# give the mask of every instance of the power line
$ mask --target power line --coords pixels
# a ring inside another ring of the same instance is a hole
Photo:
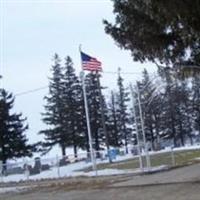
[[[14,96],[18,96],[25,95],[31,93],[32,93],[43,90],[47,88],[48,88],[48,86],[44,86],[42,87],[41,87],[34,89],[26,91],[19,93],[18,93]]]
[[[18,93],[14,96],[17,96],[15,97],[20,96],[36,92],[43,90],[47,88],[48,88],[48,86],[44,86],[42,87],[37,88],[30,90],[29,90],[22,92]],[[129,75],[141,75],[141,73],[137,72],[120,72],[120,74]],[[108,74],[118,74],[118,72],[112,71],[104,71],[101,73]],[[152,74],[154,73],[150,73],[148,74]]]
[[[124,72],[120,71],[120,74],[129,75],[140,75],[143,73],[137,72]],[[102,73],[109,74],[118,74],[118,72],[112,71],[102,71]],[[148,73],[151,74],[155,74],[153,73]]]
[[[140,74],[141,76],[141,73],[137,72],[120,72],[120,74],[126,74],[133,75]],[[109,74],[118,74],[118,72],[110,71],[102,71],[102,73]]]

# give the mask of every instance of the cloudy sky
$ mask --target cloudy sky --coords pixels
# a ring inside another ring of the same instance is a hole
[[[0,82],[0,86],[16,94],[42,87],[48,86],[48,76],[50,76],[50,69],[54,53],[58,53],[62,59],[68,55],[72,57],[77,74],[81,71],[80,58],[78,48],[81,43],[83,51],[99,59],[103,64],[103,68],[105,72],[111,71],[115,72],[119,66],[123,72],[131,72],[136,74],[123,74],[126,83],[133,82],[140,77],[140,73],[146,66],[151,73],[156,70],[155,66],[151,64],[142,64],[133,62],[129,52],[119,49],[111,37],[105,34],[102,20],[106,19],[110,21],[114,21],[114,17],[112,13],[112,2],[108,0],[18,0],[0,0],[0,74],[4,75]],[[43,98],[48,92],[47,88],[39,91],[18,96],[16,96],[15,111],[24,113],[22,114],[28,118],[30,129],[28,132],[28,136],[31,142],[39,141],[43,137],[37,135],[38,131],[46,127],[41,121],[41,117],[40,113],[43,112],[43,108],[44,102]],[[105,92],[108,94],[111,89],[115,88],[117,76],[112,74],[103,73],[102,84],[109,87]]]

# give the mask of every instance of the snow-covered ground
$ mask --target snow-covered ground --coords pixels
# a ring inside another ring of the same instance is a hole
[[[94,172],[85,172],[80,170],[93,166],[91,162],[81,161],[80,162],[69,164],[65,166],[59,167],[54,167],[49,170],[41,172],[40,174],[28,176],[25,174],[21,174],[11,175],[3,177],[0,178],[0,182],[10,182],[14,181],[17,182],[27,180],[35,180],[56,178],[63,177],[82,176],[92,176],[97,174]],[[120,170],[116,169],[110,170],[112,169],[107,169],[105,170],[98,170],[98,175],[114,175],[119,174],[130,173],[130,171]],[[116,162],[121,161],[133,158],[133,155],[131,154],[127,154],[129,155],[120,156],[119,155],[115,161]],[[107,160],[99,160],[98,159],[97,164],[103,163],[107,163],[109,161]]]
[[[4,187],[0,188],[0,194],[6,193],[10,193],[13,192],[14,193],[19,192],[23,190],[25,190],[29,187],[19,186],[17,187]]]
[[[17,182],[27,180],[35,180],[57,178],[62,177],[83,176],[93,176],[97,174],[93,171],[89,172],[84,172],[83,168],[84,169],[88,167],[92,166],[91,162],[81,161],[78,162],[69,164],[65,166],[61,167],[53,167],[49,170],[44,171],[39,174],[35,175],[28,176],[27,174],[23,174],[11,175],[3,177],[0,177],[0,182]],[[129,173],[136,173],[140,172],[140,169],[130,170],[109,169],[105,169],[101,170],[98,170],[98,174],[99,176],[104,175],[113,175]],[[131,154],[127,154],[129,155],[118,156],[114,162],[117,162],[125,160],[131,159],[138,156],[134,156]],[[196,149],[200,149],[200,148],[199,144],[195,146],[189,146],[178,148],[172,149],[175,151],[179,151]],[[161,153],[168,152],[172,151],[170,147],[160,151],[154,152],[150,152],[151,155]],[[109,161],[107,160],[99,160],[98,159],[97,164],[102,163],[106,163]],[[154,170],[159,170],[160,168],[164,168],[167,166],[159,166],[161,167],[152,168],[152,172]]]

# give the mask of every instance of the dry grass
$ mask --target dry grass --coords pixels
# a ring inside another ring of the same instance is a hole
[[[191,164],[196,162],[198,162],[194,159],[200,157],[200,150],[183,150],[185,151],[180,151],[174,152],[175,164],[175,166],[181,166]],[[132,159],[131,159],[123,161],[111,163],[107,163],[99,164],[97,166],[98,170],[109,168],[107,169],[123,169],[121,170],[134,169],[139,168],[139,160],[138,158],[134,158]],[[165,153],[161,153],[153,155],[150,156],[151,162],[151,166],[155,166],[164,165],[172,166],[172,156],[171,152],[167,152]],[[90,167],[83,170],[86,172],[90,171],[93,169]],[[142,158],[144,164],[146,164],[146,160],[144,156]]]

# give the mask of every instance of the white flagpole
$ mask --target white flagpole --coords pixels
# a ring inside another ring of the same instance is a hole
[[[140,147],[140,142],[139,133],[137,119],[135,118],[137,118],[136,114],[135,103],[135,99],[134,95],[133,88],[132,84],[130,84],[130,88],[132,97],[133,108],[134,122],[135,120],[136,131],[137,147],[139,156],[140,170],[143,171],[143,165],[141,152]]]
[[[142,112],[141,104],[140,95],[140,91],[138,85],[137,83],[137,93],[138,97],[139,111],[141,122],[141,124],[143,139],[145,147],[145,153],[146,157],[147,169],[149,171],[151,167],[150,159],[149,155],[149,151],[148,149],[146,137],[144,127],[144,122]]]
[[[88,108],[87,97],[86,93],[85,80],[85,75],[83,69],[81,72],[82,86],[83,88],[84,102],[86,116],[87,126],[88,133],[89,143],[90,151],[91,159],[93,166],[93,171],[95,171],[95,175],[97,176],[96,158],[95,158],[92,142],[92,138],[90,124],[89,113]],[[79,46],[79,50],[81,54],[81,46]],[[81,68],[82,66],[82,58],[81,60]]]

